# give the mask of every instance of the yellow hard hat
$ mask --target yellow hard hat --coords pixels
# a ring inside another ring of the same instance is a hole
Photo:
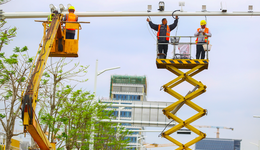
[[[206,21],[205,20],[201,20],[200,25],[206,25]]]
[[[68,10],[74,10],[75,12],[75,8],[72,6],[70,6]]]

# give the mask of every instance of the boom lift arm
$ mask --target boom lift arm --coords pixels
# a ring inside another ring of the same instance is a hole
[[[49,56],[51,49],[56,37],[60,40],[63,36],[63,33],[61,27],[62,14],[56,14],[53,18],[52,22],[47,34],[44,39],[43,41],[43,45],[39,56],[37,60],[36,65],[31,76],[26,90],[24,96],[22,100],[22,117],[24,128],[24,132],[29,132],[32,137],[36,142],[40,148],[40,149],[45,150],[54,150],[55,148],[55,144],[51,144],[48,140],[41,128],[41,127],[37,119],[35,112],[38,94],[39,87],[41,78]]]

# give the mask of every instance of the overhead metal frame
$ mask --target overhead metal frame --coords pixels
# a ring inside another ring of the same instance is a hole
[[[191,77],[208,68],[208,60],[205,59],[201,60],[194,60],[190,63],[184,64],[184,62],[189,60],[177,60],[167,63],[168,59],[156,59],[158,69],[164,68],[168,70],[174,74],[179,76],[161,87],[165,90],[164,91],[175,97],[178,101],[163,109],[163,113],[170,119],[175,120],[178,124],[163,133],[162,136],[180,147],[175,150],[191,150],[189,147],[194,144],[206,137],[206,134],[197,129],[190,124],[203,116],[207,113],[207,110],[199,106],[191,101],[191,100],[195,98],[206,91],[206,86],[200,82]],[[190,141],[185,144],[183,144],[178,141],[170,136],[173,133],[179,130],[184,127],[185,127],[198,135],[198,137]],[[197,113],[186,120],[182,120],[174,114],[185,104],[187,105],[199,113]],[[194,91],[189,93],[185,96],[181,95],[172,89],[176,86],[180,84],[185,81],[186,81],[195,87]],[[185,73],[179,69],[191,69]]]
[[[75,12],[76,15],[78,15],[78,17],[135,17],[139,16],[139,17],[143,16],[147,17],[148,16],[172,16],[172,11],[154,12],[141,11],[131,12],[116,12],[110,11],[108,12]],[[248,11],[242,12],[231,12],[211,11],[206,11],[202,12],[198,11],[199,12],[176,12],[175,11],[174,16],[260,16],[260,12],[254,12]],[[8,19],[15,18],[46,18],[49,14],[50,16],[51,12],[3,12],[2,14],[4,18]],[[63,13],[61,14],[65,14],[67,13]]]

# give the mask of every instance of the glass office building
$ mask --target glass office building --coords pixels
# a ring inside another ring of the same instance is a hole
[[[112,75],[111,77],[110,90],[110,103],[111,102],[115,104],[127,104],[131,105],[133,101],[148,101],[146,100],[147,90],[147,86],[146,77],[144,76],[130,76],[116,75]],[[129,137],[125,137],[130,140],[129,146],[132,146],[132,148],[127,148],[130,150],[140,150],[143,142],[143,136],[141,132],[137,132],[144,129],[143,127],[139,127],[133,126],[129,123],[122,123],[123,126],[130,130],[135,130],[137,131],[132,133],[134,134],[127,136]],[[113,112],[115,117],[116,115],[116,119],[121,120],[131,120],[132,114],[131,107],[125,107],[120,109],[117,107],[118,108],[112,108],[117,110]],[[109,101],[106,101],[107,104]]]
[[[195,150],[240,150],[240,143],[242,140],[233,139],[229,139],[213,138],[206,138],[202,140],[197,143],[196,142]]]

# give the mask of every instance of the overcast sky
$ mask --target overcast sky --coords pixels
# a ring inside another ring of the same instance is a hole
[[[259,63],[260,51],[259,41],[260,37],[260,31],[259,27],[260,21],[260,17],[207,17],[207,26],[213,35],[211,39],[212,49],[209,55],[209,68],[193,77],[207,86],[207,92],[196,98],[193,101],[202,107],[208,110],[208,115],[203,117],[192,124],[200,125],[232,127],[235,131],[220,129],[220,137],[231,139],[242,139],[242,144],[241,148],[244,150],[257,150],[257,147],[249,142],[257,143],[260,139],[260,118],[253,118],[253,115],[260,115],[259,87],[260,81],[260,67]],[[165,92],[159,90],[161,86],[175,78],[176,76],[168,71],[163,69],[158,70],[155,63],[155,56],[156,42],[146,21],[146,17],[99,17],[95,18],[79,18],[79,21],[90,21],[90,24],[82,24],[83,29],[80,31],[79,56],[74,62],[80,61],[81,65],[89,65],[88,74],[86,77],[89,81],[78,86],[93,92],[94,86],[95,64],[97,59],[99,60],[98,69],[99,70],[116,66],[122,67],[116,70],[110,71],[98,76],[97,95],[103,97],[109,97],[110,80],[110,76],[115,74],[120,75],[129,75],[146,76],[148,84],[148,92],[147,97],[148,101],[161,101],[174,102],[177,100]],[[41,0],[13,0],[1,6],[4,12],[23,12],[27,11],[38,12],[48,12],[51,3],[57,6],[61,3],[65,5],[70,3],[75,7],[77,12],[94,11],[147,11],[147,5],[152,5],[152,11],[157,11],[159,0],[101,0],[89,1],[77,0],[71,1],[65,0],[61,1]],[[8,27],[18,26],[17,36],[9,45],[4,47],[2,51],[10,53],[15,46],[21,47],[28,46],[31,56],[34,56],[37,50],[43,34],[43,29],[41,23],[34,22],[37,18],[33,19],[8,19]],[[177,35],[183,36],[193,35],[199,26],[199,22],[206,17],[180,17],[178,27]],[[201,11],[201,5],[207,5],[207,11],[219,11],[220,7],[220,1],[213,0],[209,1],[203,0],[186,0],[184,10],[190,12]],[[248,5],[253,4],[255,11],[260,11],[260,5],[259,0],[236,1],[225,0],[228,12],[237,11],[247,11]],[[158,133],[147,133],[146,143],[171,143],[167,140],[162,138],[158,138]],[[173,11],[179,8],[178,1],[165,1],[165,11]],[[185,107],[179,113],[180,117],[186,118],[195,114],[189,107]],[[183,95],[194,88],[188,84],[185,84],[175,89]],[[179,135],[173,134],[175,139],[187,142],[197,135]],[[208,135],[206,136],[212,138],[216,137],[216,129],[199,128]],[[162,17],[152,17],[152,21],[157,24],[161,23]],[[166,17],[168,20],[168,24],[173,23],[173,17]],[[168,56],[171,55],[173,47],[169,46]],[[195,50],[193,46],[192,52],[192,56],[195,57]],[[168,150],[173,149],[173,147],[159,149]],[[170,34],[175,35],[176,29]]]

